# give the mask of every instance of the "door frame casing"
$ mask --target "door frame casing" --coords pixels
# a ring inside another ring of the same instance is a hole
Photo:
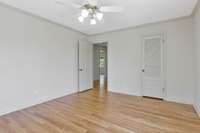
[[[164,33],[163,32],[159,32],[161,33],[149,34],[143,35],[141,38],[142,41],[140,42],[142,43],[141,47],[141,72],[140,70],[141,74],[141,96],[144,96],[144,92],[143,83],[144,72],[142,72],[142,71],[144,68],[144,44],[145,40],[153,38],[157,38],[160,37],[162,41],[161,42],[161,83],[162,89],[161,87],[162,91],[162,99],[164,100],[166,97],[166,89],[165,85],[166,87],[165,83],[166,79],[165,81],[165,67],[163,66],[167,65],[165,63],[165,53],[166,53],[165,51],[166,37]]]

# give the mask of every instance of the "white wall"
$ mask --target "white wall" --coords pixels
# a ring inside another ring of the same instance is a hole
[[[198,9],[194,17],[194,28],[195,32],[196,48],[196,64],[197,72],[196,76],[197,80],[196,80],[197,85],[195,93],[196,94],[195,97],[195,107],[199,114],[200,116],[200,9],[198,6]]]
[[[77,32],[73,31],[31,16],[27,15],[23,13],[7,7],[0,5],[0,76],[0,115],[29,106],[49,100],[55,98],[66,95],[77,91],[77,41],[81,38],[85,38],[85,36]]]
[[[166,100],[179,102],[184,103],[193,103],[194,87],[194,46],[193,25],[192,18],[183,19],[169,22],[162,23],[143,26],[129,29],[92,36],[91,35],[90,39],[93,43],[104,42],[108,42],[108,87],[110,91],[125,93],[133,95],[141,95],[141,46],[142,36],[145,35],[159,33],[165,33],[166,37],[166,42],[164,47],[165,51],[165,74],[166,82],[165,80],[166,88]]]

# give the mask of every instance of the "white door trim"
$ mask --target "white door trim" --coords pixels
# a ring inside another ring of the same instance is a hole
[[[141,67],[141,96],[144,96],[143,80],[144,76],[144,72],[142,72],[142,69],[143,71],[145,67],[144,64],[144,46],[145,40],[150,39],[157,38],[161,38],[162,42],[161,40],[161,78],[162,94],[162,99],[165,99],[166,94],[165,85],[165,77],[164,79],[165,75],[164,66],[165,65],[164,60],[164,47],[165,41],[166,43],[165,37],[163,33],[158,33],[160,34],[152,34],[146,35],[142,37],[142,43],[141,54],[142,52],[141,57],[141,65],[142,63]]]

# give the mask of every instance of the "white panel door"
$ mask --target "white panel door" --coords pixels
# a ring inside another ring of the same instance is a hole
[[[79,92],[87,90],[92,88],[93,83],[92,82],[92,72],[93,66],[92,68],[93,50],[92,43],[88,42],[90,41],[84,40],[79,40],[78,49],[78,86]]]
[[[153,36],[144,38],[143,41],[143,59],[142,78],[142,90],[143,96],[147,96],[156,98],[160,98],[163,99],[164,88],[163,85],[163,37],[160,35],[156,36]]]

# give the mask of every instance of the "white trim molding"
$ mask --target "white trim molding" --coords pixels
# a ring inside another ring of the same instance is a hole
[[[197,113],[200,118],[200,106],[197,104],[194,105],[195,110]]]

